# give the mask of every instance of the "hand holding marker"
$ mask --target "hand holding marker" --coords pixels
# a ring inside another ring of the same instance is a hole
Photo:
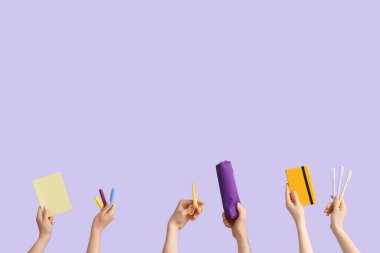
[[[99,189],[99,192],[102,200],[101,202],[98,196],[96,196],[94,197],[97,204],[100,210],[102,210],[107,204],[107,203],[104,193],[102,189]],[[112,188],[110,196],[110,202],[111,208],[110,208],[111,210],[113,206],[114,196],[115,191],[114,188]]]
[[[115,213],[117,206],[116,204],[113,204],[114,194],[114,188],[112,188],[110,199],[110,203],[107,203],[103,190],[99,188],[99,191],[102,201],[100,200],[98,196],[95,196],[95,200],[100,210],[98,214],[94,217],[91,229],[90,237],[87,249],[87,253],[100,253],[100,245],[101,235],[104,229],[113,221],[115,217]]]
[[[335,171],[334,167],[332,171],[333,183],[333,195],[330,197],[334,200],[326,205],[324,212],[326,215],[331,217],[330,227],[338,242],[343,252],[359,253],[360,251],[351,239],[347,233],[344,229],[343,225],[347,211],[347,207],[345,202],[343,198],[349,182],[352,176],[352,171],[349,171],[344,185],[341,194],[340,193],[341,180],[343,176],[344,167],[341,166],[339,183],[338,187],[338,191],[336,193],[335,182]]]

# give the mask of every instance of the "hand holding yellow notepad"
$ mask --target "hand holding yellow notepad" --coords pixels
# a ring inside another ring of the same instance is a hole
[[[308,166],[303,166],[301,167],[285,170],[289,186],[291,192],[296,191],[299,199],[302,205],[304,206],[308,205],[312,205],[316,203],[316,199],[309,170]]]
[[[71,210],[72,208],[62,177],[60,173],[56,173],[51,175],[34,180],[33,184],[40,206],[42,207],[46,206],[49,209],[50,215],[54,216],[55,215]]]

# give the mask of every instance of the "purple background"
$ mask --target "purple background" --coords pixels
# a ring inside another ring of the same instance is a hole
[[[374,252],[377,245],[379,222],[378,182],[380,174],[378,166],[379,148],[379,86],[380,76],[379,1],[232,1],[113,1],[109,2],[79,1],[0,1],[0,114],[0,157],[2,204],[2,252],[26,252],[37,237],[35,215],[38,204],[32,185],[33,179],[58,171],[63,174],[73,206],[73,211],[56,217],[53,237],[46,252],[85,252],[91,223],[98,209],[93,197],[102,186],[108,196],[112,186],[116,187],[116,200],[119,204],[116,220],[104,232],[102,246],[103,252],[159,252],[163,246],[166,224],[179,199],[191,197],[191,180],[200,182],[199,198],[206,202],[205,211],[198,221],[187,225],[180,235],[180,252],[236,252],[236,245],[221,219],[222,207],[215,169],[217,163],[226,159],[232,160],[241,199],[248,212],[249,238],[254,252],[297,252],[298,247],[295,226],[284,205],[285,168],[309,164],[318,202],[316,206],[305,208],[309,229],[315,252],[340,252],[339,247],[329,229],[329,220],[322,213],[331,191],[330,168],[343,164],[354,172],[346,196],[349,211],[345,228],[363,252]]]

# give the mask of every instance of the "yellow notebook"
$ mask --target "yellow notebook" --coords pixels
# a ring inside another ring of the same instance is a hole
[[[316,199],[309,170],[310,169],[306,166],[301,166],[303,167],[292,168],[294,169],[289,169],[285,170],[289,186],[291,192],[296,191],[299,199],[302,205],[304,206],[308,205],[312,205],[316,203]]]
[[[72,208],[64,183],[62,176],[59,172],[51,175],[37,179],[33,181],[33,185],[40,205],[42,207],[46,206],[49,210],[50,215],[54,216],[55,215],[71,210]]]

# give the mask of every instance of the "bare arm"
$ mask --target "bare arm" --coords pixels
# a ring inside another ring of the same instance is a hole
[[[54,223],[54,217],[48,217],[48,210],[45,206],[44,208],[38,208],[38,210],[36,220],[39,230],[39,236],[37,240],[30,250],[29,249],[28,253],[42,253],[45,249],[47,245],[50,240],[52,232],[52,226]]]
[[[296,224],[297,231],[299,243],[299,252],[302,253],[313,253],[313,251],[306,224],[306,219],[304,213],[303,207],[298,198],[297,192],[292,192],[291,194],[288,185],[286,185],[286,191],[285,195],[286,201],[286,206],[288,210],[292,216]]]
[[[168,223],[167,230],[166,238],[163,250],[163,253],[177,253],[178,251],[178,235],[179,231],[178,227],[172,224]]]
[[[306,223],[304,222],[299,222],[301,223],[296,223],[297,231],[299,242],[299,247],[300,253],[312,253],[313,251],[311,244],[311,243],[307,229]]]
[[[340,245],[341,248],[344,253],[360,253],[359,249],[358,249],[345,231],[344,229],[333,229],[333,232]]]
[[[102,232],[97,230],[91,229],[90,237],[87,250],[87,253],[100,253],[100,246],[101,234]]]

